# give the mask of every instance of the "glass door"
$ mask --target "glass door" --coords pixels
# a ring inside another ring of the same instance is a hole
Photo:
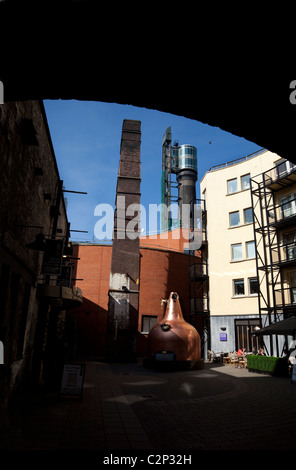
[[[236,345],[236,351],[240,348],[245,348],[247,353],[248,352],[258,351],[261,346],[262,348],[262,338],[257,336],[253,336],[252,334],[255,330],[253,329],[256,327],[260,327],[260,319],[246,319],[244,320],[235,320],[236,332],[236,339],[235,337]]]

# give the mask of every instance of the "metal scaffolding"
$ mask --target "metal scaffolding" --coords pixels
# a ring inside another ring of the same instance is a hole
[[[279,164],[267,171],[251,178],[251,196],[253,212],[254,228],[254,237],[256,249],[256,259],[258,283],[258,296],[260,321],[263,327],[294,314],[296,310],[296,288],[295,295],[292,287],[285,287],[283,274],[287,268],[296,266],[296,239],[290,243],[286,243],[283,233],[286,228],[289,232],[294,226],[296,234],[296,203],[294,206],[294,198],[287,197],[296,186],[296,166],[285,160],[281,160]],[[270,354],[274,355],[274,342],[270,336]],[[279,354],[278,337],[275,344],[277,356]],[[283,194],[287,195],[285,199],[279,197]]]
[[[199,230],[200,242],[200,248],[189,253],[190,257],[190,306],[191,324],[199,331],[201,338],[201,350],[202,356],[207,357],[207,350],[210,349],[210,320],[209,297],[208,254],[207,231],[207,217],[205,200],[199,199],[195,199],[192,203],[200,207],[201,211],[195,211],[192,208],[192,213],[197,212],[200,216],[199,220],[194,221],[195,230]]]

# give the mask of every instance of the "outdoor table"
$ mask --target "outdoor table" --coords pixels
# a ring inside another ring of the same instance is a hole
[[[223,359],[223,362],[227,364],[229,364],[231,362],[231,358],[229,356],[225,356]]]

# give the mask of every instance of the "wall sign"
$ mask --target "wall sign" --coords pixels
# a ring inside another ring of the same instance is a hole
[[[83,385],[84,381],[85,369],[85,364],[64,364],[63,374],[62,379],[60,395],[76,396],[82,398]]]
[[[220,333],[220,341],[227,341],[227,333]]]

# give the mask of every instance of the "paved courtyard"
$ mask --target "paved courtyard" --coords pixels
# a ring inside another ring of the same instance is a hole
[[[235,450],[290,450],[295,448],[296,436],[296,385],[286,378],[273,377],[254,373],[228,365],[216,364],[205,364],[205,369],[196,371],[160,372],[144,368],[139,364],[107,364],[99,362],[87,362],[82,402],[75,398],[59,398],[56,393],[41,394],[34,399],[33,406],[26,409],[22,421],[9,428],[3,424],[0,433],[0,449],[13,450],[135,450],[142,449],[154,451]]]

